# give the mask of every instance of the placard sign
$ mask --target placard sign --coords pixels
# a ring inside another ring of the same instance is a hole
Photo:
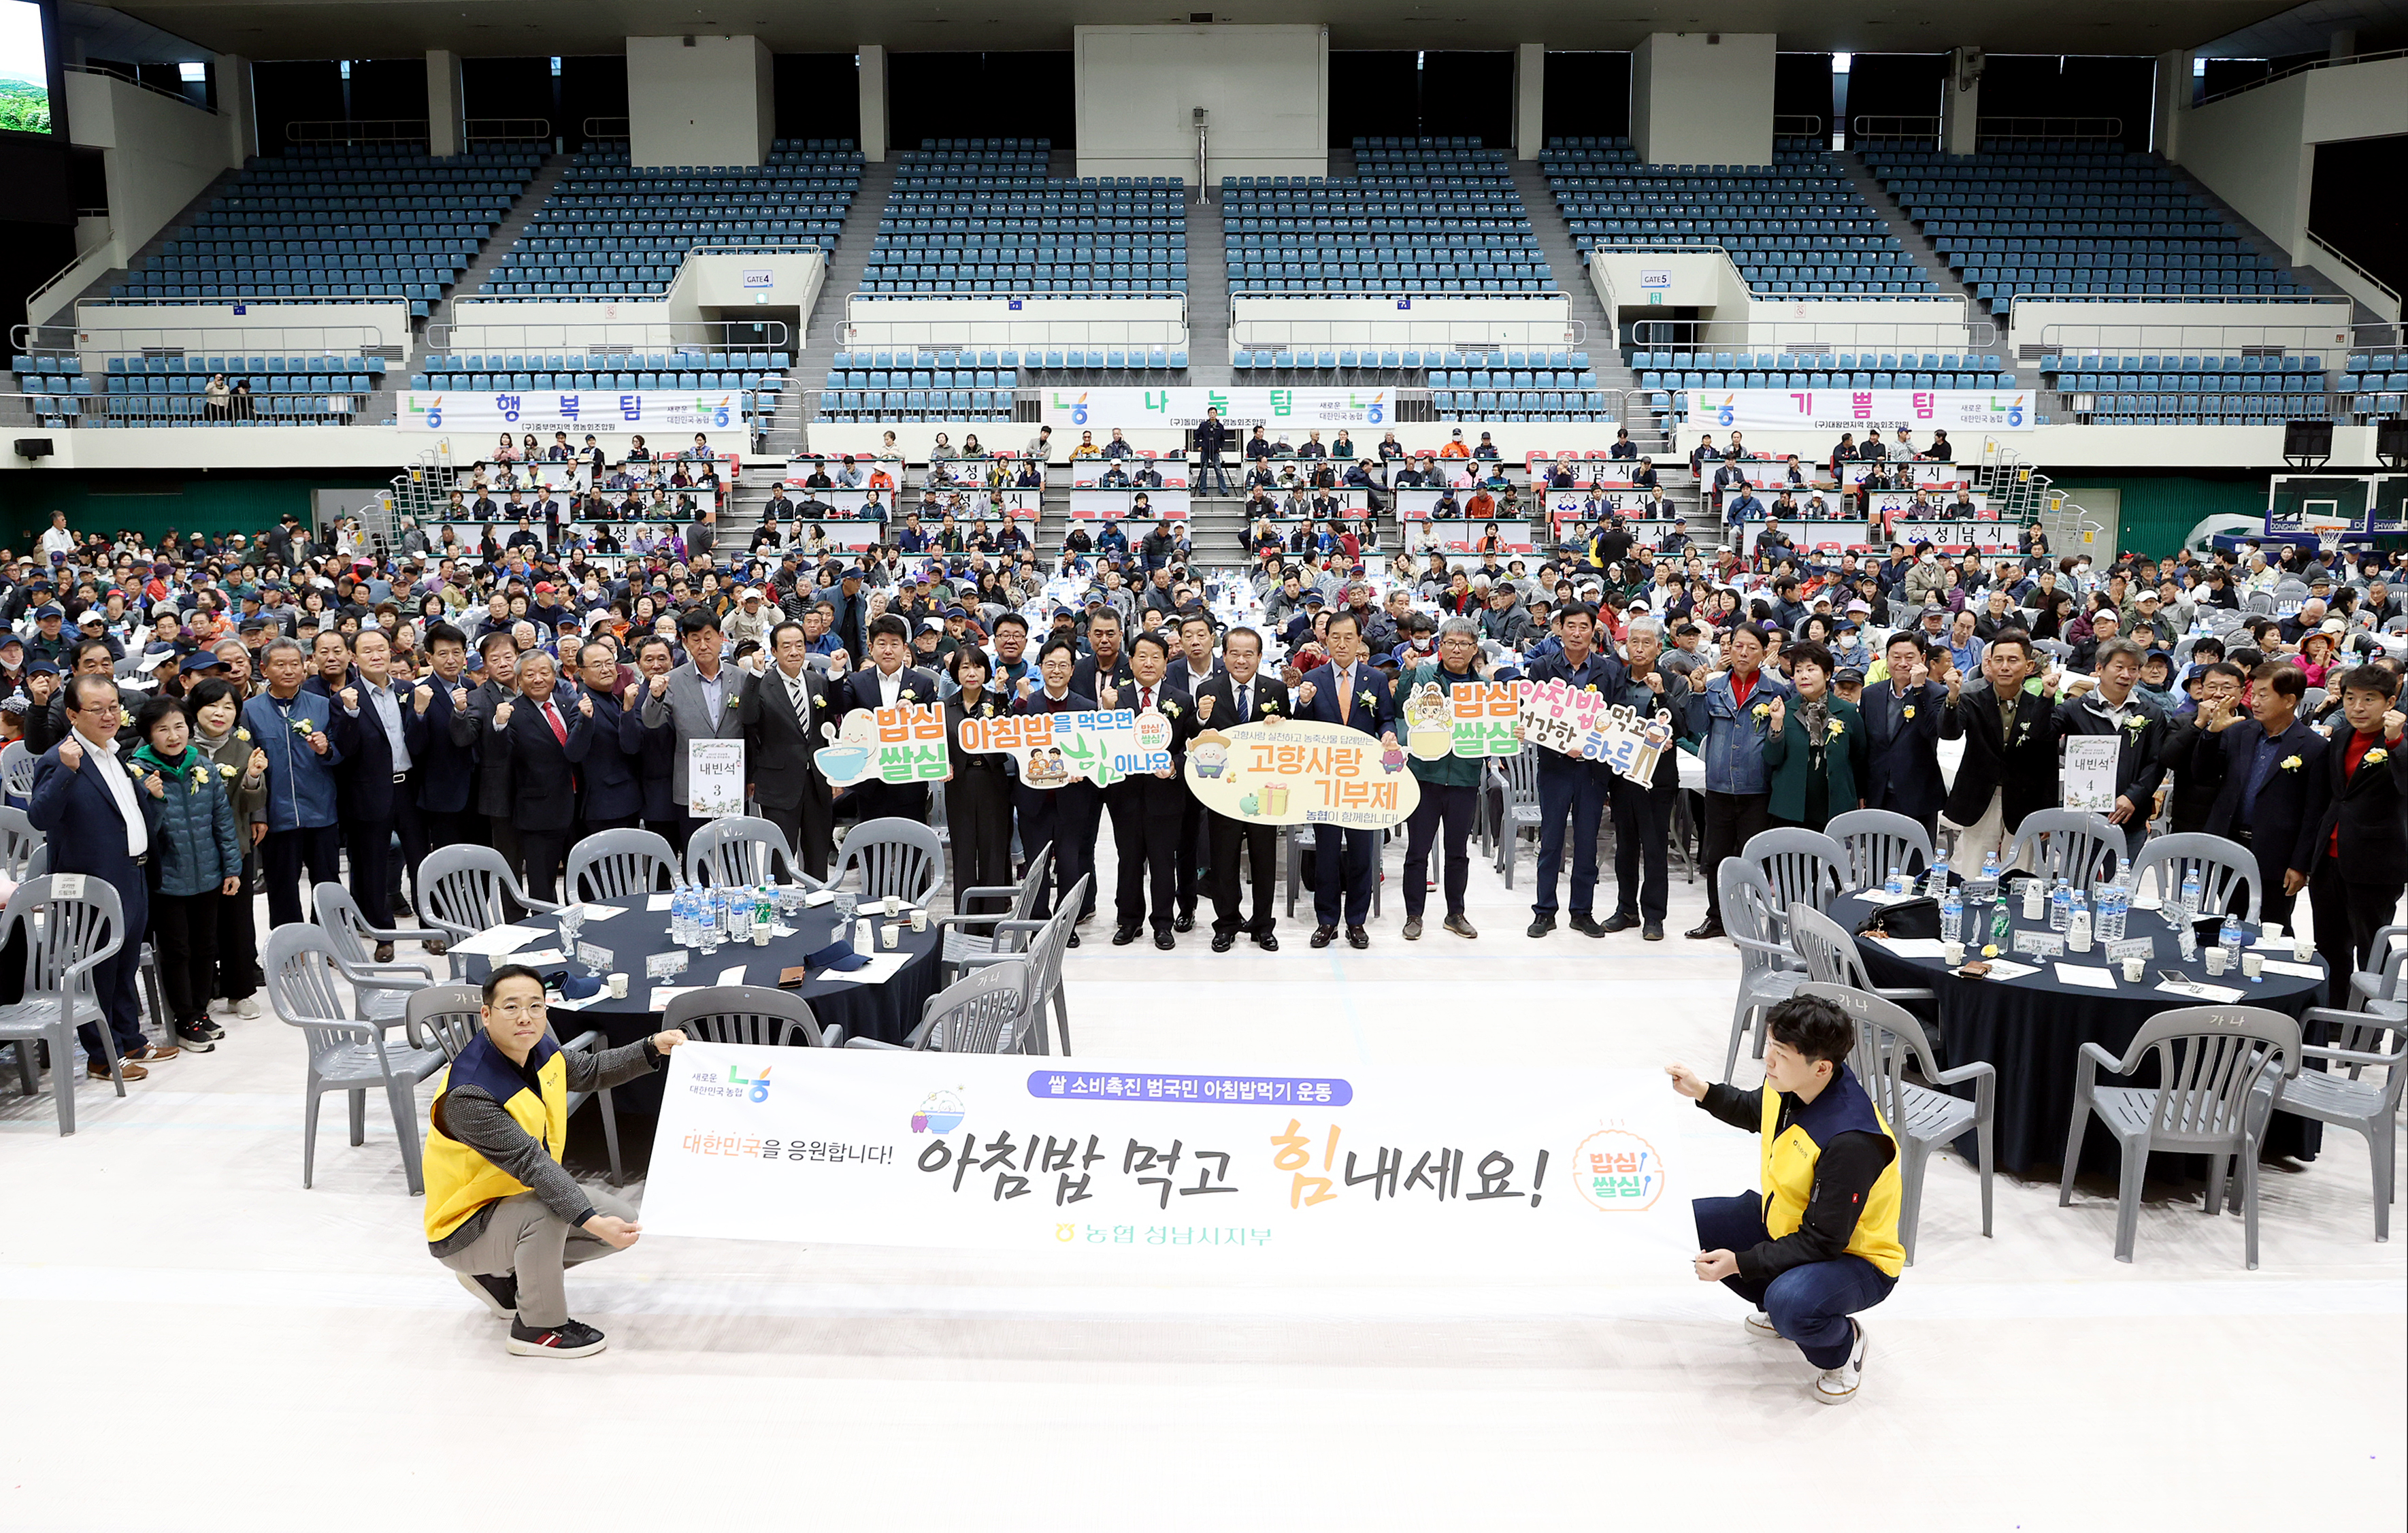
[[[686,972],[691,954],[681,948],[669,952],[648,955],[646,963],[647,978],[652,980],[671,978]]]
[[[594,431],[707,431],[742,426],[747,395],[736,391],[692,392],[538,392],[487,394],[411,391],[401,394],[396,424],[404,432]]]
[[[2102,813],[2113,811],[2117,795],[2114,777],[2122,741],[2114,735],[2098,736],[2066,736],[2062,741],[2061,784],[2064,809]]]
[[[2144,937],[2106,943],[2104,950],[2108,962],[2118,965],[2128,958],[2154,959],[2155,954],[2154,938]]]
[[[942,707],[931,701],[912,700],[876,709],[853,709],[838,724],[822,723],[821,735],[832,742],[817,750],[814,759],[819,770],[833,785],[846,787],[871,781],[893,784],[941,781],[951,770]]]
[[[740,816],[745,812],[746,749],[742,738],[695,738],[689,741],[687,769],[690,814],[697,818],[711,819]]]
[[[614,959],[612,950],[593,943],[580,941],[576,945],[576,956],[579,963],[596,972],[605,972],[611,968]]]
[[[1643,785],[1651,784],[1658,759],[1672,741],[1670,722],[1659,716],[1641,717],[1627,704],[1609,704],[1602,695],[1590,688],[1576,689],[1558,678],[1543,683],[1516,682],[1521,694],[1520,722],[1526,740],[1562,753],[1605,764],[1619,775]]]
[[[2066,951],[2066,941],[2063,935],[2050,932],[2017,931],[2014,937],[2013,951],[2018,953],[2034,954],[2054,958],[2063,956]]]
[[[1157,710],[1141,714],[1126,709],[1082,712],[1000,714],[965,718],[958,729],[958,743],[965,752],[1010,753],[1019,768],[1021,784],[1035,789],[1054,789],[1080,780],[1106,788],[1129,777],[1171,768],[1171,722]]]
[[[1076,1058],[764,1049],[695,1041],[671,1054],[643,1210],[648,1235],[1042,1252],[1085,1266],[1126,1256],[1217,1271],[1440,1260],[1508,1270],[1685,1274],[1696,1246],[1690,1198],[1748,1181],[1755,1145],[1667,1089],[1661,1071],[1349,1067],[1342,1075]]]
[[[1514,731],[1522,708],[1518,683],[1482,681],[1444,683],[1431,680],[1418,686],[1404,705],[1409,754],[1431,762],[1450,755],[1470,758],[1519,755],[1523,743]]]
[[[1407,751],[1343,724],[1283,721],[1245,724],[1226,732],[1208,728],[1195,737],[1188,750],[1185,775],[1189,788],[1206,808],[1234,818],[1271,824],[1324,824],[1356,828],[1380,828],[1403,822],[1419,803],[1419,781],[1406,769]]]

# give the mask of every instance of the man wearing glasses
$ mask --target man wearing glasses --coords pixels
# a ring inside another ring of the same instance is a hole
[[[496,1315],[511,1321],[506,1350],[520,1356],[580,1357],[604,1350],[604,1333],[567,1316],[564,1269],[634,1245],[641,1233],[632,1207],[575,1181],[561,1165],[569,1095],[620,1085],[660,1067],[666,1053],[686,1039],[682,1031],[667,1030],[634,1044],[597,1053],[565,1052],[549,1037],[547,1003],[541,977],[523,964],[497,967],[482,986],[482,1033],[464,1048],[437,1080],[425,1149],[425,1228],[431,1253]]]

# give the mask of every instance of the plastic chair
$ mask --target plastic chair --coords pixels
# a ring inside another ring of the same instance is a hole
[[[1835,840],[1822,833],[1797,827],[1778,827],[1751,837],[1741,852],[1741,859],[1761,870],[1774,894],[1773,913],[1781,921],[1793,902],[1802,902],[1820,911],[1842,892],[1847,862],[1846,854]]]
[[[582,902],[601,902],[648,900],[651,895],[669,889],[679,881],[680,869],[676,852],[666,839],[656,833],[633,826],[591,833],[569,849],[564,886],[572,899]]]
[[[408,999],[404,1019],[409,1044],[413,1049],[437,1048],[448,1066],[481,1031],[482,991],[479,985],[437,985],[413,993]],[[572,1092],[566,1094],[566,1114],[572,1117],[586,1100],[600,1098],[610,1185],[624,1184],[618,1128],[610,1087],[603,1087],[592,1092]],[[566,1052],[586,1051],[597,1053],[609,1047],[607,1036],[598,1029],[588,1031],[565,1043],[548,1028],[552,1042]]]
[[[36,1042],[48,1044],[51,1065],[54,1104],[62,1138],[74,1133],[76,1026],[90,1022],[108,1039],[110,1027],[94,991],[92,970],[122,949],[122,908],[114,887],[96,878],[86,878],[80,898],[58,896],[54,879],[38,874],[20,883],[0,917],[0,947],[22,924],[26,933],[26,963],[22,998],[0,1009],[0,1042],[13,1042],[23,1096],[37,1095]],[[118,1096],[126,1095],[114,1040],[104,1051]]]
[[[2388,1241],[2388,1209],[2398,1193],[2398,1122],[2404,1085],[2408,1087],[2408,1024],[2397,1016],[2316,1007],[2302,1013],[2302,1024],[2324,1024],[2330,1028],[2331,1044],[2303,1044],[2300,1054],[2340,1067],[2322,1070],[2302,1069],[2281,1083],[2274,1104],[2282,1110],[2358,1133],[2367,1139],[2372,1166],[2376,1240]],[[2386,967],[2395,984],[2408,953],[2393,953]],[[2380,1084],[2364,1077],[2370,1067],[2385,1072]]]
[[[850,873],[860,872],[859,898],[872,900],[894,896],[919,906],[942,883],[945,874],[943,845],[935,829],[916,821],[889,817],[858,824],[844,837],[831,883],[841,888]]]
[[[39,760],[22,740],[12,740],[0,749],[0,792],[20,806],[30,797],[36,767]]]
[[[370,927],[349,890],[342,884],[327,881],[313,887],[313,904],[318,923],[327,937],[329,951],[340,972],[353,989],[356,1018],[386,1029],[402,1017],[408,995],[437,982],[432,966],[423,964],[376,964],[369,942],[424,941],[435,939],[424,928],[380,931]]]
[[[334,982],[337,967],[330,938],[313,924],[294,924],[275,929],[262,953],[270,1008],[280,1020],[304,1031],[308,1050],[305,1121],[304,1187],[313,1185],[315,1139],[322,1096],[330,1091],[345,1092],[349,1100],[350,1143],[364,1144],[366,1092],[371,1085],[383,1090],[400,1146],[408,1186],[412,1196],[424,1193],[414,1088],[444,1062],[438,1050],[389,1048],[380,1028],[347,1018]]]
[[[2248,922],[2254,925],[2259,920],[2260,905],[2257,866],[2252,852],[2238,843],[2202,832],[2157,836],[2145,842],[2131,865],[2133,893],[2138,895],[2154,874],[2162,907],[2171,912],[2178,905],[2183,879],[2194,869],[2200,875],[2200,913],[2209,914],[2229,910],[2234,907],[2236,884],[2245,895],[2244,906]]]
[[[423,859],[418,873],[422,919],[442,932],[451,946],[489,928],[512,924],[509,901],[528,910],[555,912],[559,906],[529,898],[499,851],[483,845],[465,843],[436,849]],[[453,956],[455,974],[459,959]]]
[[[1831,1000],[1855,1018],[1858,1039],[1849,1063],[1899,1146],[1902,1189],[1899,1234],[1909,1264],[1913,1263],[1927,1163],[1934,1148],[1954,1141],[1970,1126],[1976,1134],[1984,1238],[1993,1236],[1993,1128],[1997,1067],[1989,1062],[1971,1062],[1947,1071],[1940,1071],[1919,1021],[1897,1004],[1852,987],[1816,981],[1799,987],[1799,994]],[[1976,1096],[1971,1100],[1939,1088],[1972,1082]],[[1907,1079],[1910,1067],[1928,1084],[1916,1084]]]
[[[2098,814],[2081,810],[2047,809],[2028,813],[2018,827],[2006,866],[2029,867],[2050,884],[2062,876],[2078,890],[2086,890],[2096,883],[2113,881],[2122,870],[2126,843],[2125,831]]]
[[[2300,1071],[2300,1026],[2293,1019],[2267,1009],[2243,1006],[2201,1006],[2162,1011],[2144,1024],[2120,1061],[2093,1040],[2081,1045],[2073,1109],[2060,1180],[2059,1207],[2070,1206],[2086,1128],[2094,1112],[2120,1142],[2121,1155],[2115,1259],[2130,1263],[2148,1154],[2155,1152],[2202,1153],[2215,1157],[2204,1210],[2211,1217],[2221,1211],[2226,1157],[2238,1156],[2247,1268],[2258,1268],[2258,1163],[2260,1136],[2276,1094],[2258,1089],[2271,1071],[2286,1082]],[[2129,1077],[2154,1053],[2161,1083],[2158,1087],[2100,1086],[2099,1070]]]
[[[1053,914],[1042,922],[1010,922],[998,924],[997,938],[999,945],[1009,933],[1021,932],[1027,945],[1022,952],[967,958],[961,967],[971,972],[1023,957],[1028,962],[1026,1010],[1036,1024],[1024,1034],[1024,1052],[1043,1054],[1051,1052],[1043,1017],[1049,1000],[1060,1028],[1063,1056],[1072,1053],[1062,972],[1063,961],[1092,875],[1085,875],[1066,894]]]
[[[735,816],[710,822],[693,833],[685,852],[689,882],[718,887],[745,887],[767,881],[793,883],[815,890],[823,885],[801,872],[784,832],[772,822],[761,817]]]
[[[1507,889],[1512,888],[1520,831],[1538,828],[1541,817],[1537,785],[1537,747],[1531,746],[1507,757],[1491,758],[1483,787],[1497,789],[1501,805],[1498,819],[1496,866],[1502,871]]]
[[[966,906],[980,898],[1009,898],[1010,903],[1005,910],[982,912],[964,910],[935,915],[931,918],[941,933],[939,968],[949,983],[963,972],[965,960],[972,956],[986,956],[1004,951],[1000,927],[1009,923],[1015,929],[1035,927],[1034,907],[1043,895],[1050,853],[1050,842],[1026,858],[1027,873],[1018,885],[973,887],[955,891],[958,901]],[[986,927],[982,933],[967,928]]]
[[[1789,913],[1789,935],[1792,947],[1802,959],[1811,981],[1861,990],[1895,1004],[1934,1001],[1936,993],[1927,987],[1879,987],[1872,984],[1852,935],[1839,922],[1813,908],[1794,904]]]
[[[953,983],[925,1002],[922,1020],[902,1046],[864,1038],[848,1039],[846,1048],[871,1050],[915,1050],[950,1053],[998,1054],[1023,1052],[1023,1033],[1028,1015],[1031,967],[1025,959],[1014,958],[986,967]]]
[[[1776,893],[1759,867],[1739,859],[1726,859],[1715,872],[1727,933],[1740,951],[1742,965],[1723,1080],[1730,1081],[1751,1015],[1790,997],[1809,977],[1798,958],[1783,938],[1775,908]],[[1759,1058],[1763,1053],[1764,1024],[1759,1020],[1753,1052]]]
[[[12,807],[0,807],[0,876],[13,882],[23,882],[28,876],[27,870],[34,854],[47,842],[44,833],[33,827],[23,809]]]
[[[1881,888],[1892,870],[1902,866],[1918,877],[1934,863],[1936,853],[1930,836],[1920,823],[1892,811],[1867,809],[1848,811],[1829,820],[1825,834],[1841,847],[1843,853],[1845,888],[1856,890]],[[1920,863],[1911,860],[1914,853],[1920,853]]]
[[[692,1039],[749,1046],[791,1047],[797,1037],[810,1048],[832,1048],[843,1045],[842,1028],[819,1024],[808,1002],[797,995],[772,987],[730,985],[703,987],[674,997],[663,1016],[662,1030],[684,1030]]]

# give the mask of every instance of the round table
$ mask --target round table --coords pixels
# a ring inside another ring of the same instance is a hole
[[[776,988],[780,974],[834,941],[838,919],[833,905],[805,910],[795,919],[793,936],[773,936],[766,946],[724,944],[713,953],[679,947],[669,937],[669,914],[632,901],[619,904],[620,915],[582,924],[580,942],[610,950],[610,970],[629,975],[629,994],[622,999],[604,994],[580,1008],[553,1005],[550,1017],[555,1033],[564,1039],[598,1029],[615,1048],[660,1031],[662,1012],[652,1001],[655,987],[692,989],[718,985],[723,972],[743,965],[741,983]],[[846,1038],[864,1037],[899,1045],[918,1024],[928,997],[937,993],[942,931],[932,924],[924,933],[911,930],[902,915],[896,950],[909,955],[900,969],[882,983],[856,983],[825,967],[813,968],[797,990],[822,1025],[842,1027]],[[614,1089],[614,1103],[619,1111],[648,1114],[657,1111],[663,1079],[657,1072]],[[560,949],[557,917],[532,911],[516,924],[547,934],[525,945],[528,950]],[[688,955],[687,970],[672,979],[648,980],[647,958],[681,950]],[[481,983],[493,961],[466,955],[461,959],[466,980]],[[569,966],[540,965],[547,979]]]
[[[2151,939],[2155,950],[2141,982],[2129,983],[2114,969],[2113,991],[2064,983],[2055,977],[2054,960],[2002,949],[2000,957],[2036,966],[2036,973],[2005,980],[1959,977],[1941,958],[1900,955],[1877,938],[1858,935],[1855,942],[1872,983],[1883,988],[1927,987],[1935,993],[1938,1031],[1932,1044],[1942,1068],[1985,1059],[1997,1067],[1993,1148],[1998,1170],[2016,1173],[2061,1165],[2072,1112],[2081,1045],[2094,1041],[2121,1058],[2146,1020],[2163,1010],[2208,1003],[2158,990],[2163,972],[2243,992],[2237,1004],[2261,1007],[2293,1016],[2320,1003],[2326,986],[2320,959],[2317,979],[2268,972],[2256,983],[2236,973],[2211,979],[2200,958],[2185,963],[2176,949],[2176,934],[2157,911],[2135,910],[2128,918],[2126,940]],[[2309,1159],[2319,1146],[2321,1125],[2279,1111],[2267,1133],[2265,1153]],[[2082,1168],[2114,1173],[2120,1162],[2114,1139],[2093,1119],[2081,1153]],[[1856,895],[1837,898],[1828,913],[1853,932],[1880,908]],[[1986,902],[1965,908],[1969,952],[1978,953],[1988,930],[1992,906]],[[2099,1076],[2100,1084],[2155,1085],[2155,1067],[2146,1060],[2133,1077]],[[2014,930],[2047,932],[2047,921],[2025,922],[2016,900],[2006,906]],[[2090,954],[2066,954],[2068,963],[2104,967],[2103,950],[2095,944]],[[1973,1159],[1974,1140],[1970,1131],[1955,1147],[1969,1160]],[[2291,961],[2288,950],[2266,956]],[[1970,1098],[1971,1083],[1956,1089]]]

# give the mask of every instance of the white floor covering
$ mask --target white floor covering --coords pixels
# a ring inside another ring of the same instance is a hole
[[[508,1357],[496,1323],[428,1258],[380,1104],[355,1150],[330,1101],[313,1191],[300,1188],[301,1039],[266,1016],[116,1097],[87,1087],[72,1139],[0,1073],[0,1530],[406,1528],[551,1520],[598,1527],[1549,1528],[1697,1525],[2000,1529],[2400,1527],[2408,1500],[2408,1237],[2374,1243],[2365,1144],[2329,1130],[2320,1159],[2265,1178],[2262,1269],[2243,1270],[2241,1225],[2154,1186],[2132,1265],[2113,1260],[2113,1186],[2089,1182],[2067,1211],[2050,1184],[2000,1178],[1996,1238],[1983,1239],[1971,1168],[1942,1156],[1927,1185],[1918,1263],[1867,1321],[1872,1346],[1862,1397],[1839,1410],[1813,1404],[1795,1349],[1748,1340],[1738,1299],[1679,1270],[1598,1272],[1589,1282],[1392,1272],[1380,1281],[1220,1281],[1060,1273],[984,1254],[656,1239],[570,1277],[572,1311],[609,1332],[610,1350],[582,1362]],[[1082,1054],[1225,1061],[1720,1067],[1736,962],[1728,944],[1686,942],[1704,888],[1675,880],[1670,939],[1526,938],[1529,863],[1515,892],[1475,863],[1469,943],[1440,932],[1403,943],[1396,848],[1370,951],[1308,950],[1309,920],[1282,926],[1282,953],[1210,954],[1202,926],[1173,953],[1107,946],[1111,902],[1069,962],[1074,1043]],[[1733,1132],[1730,1192],[1750,1184],[1753,1140]]]

